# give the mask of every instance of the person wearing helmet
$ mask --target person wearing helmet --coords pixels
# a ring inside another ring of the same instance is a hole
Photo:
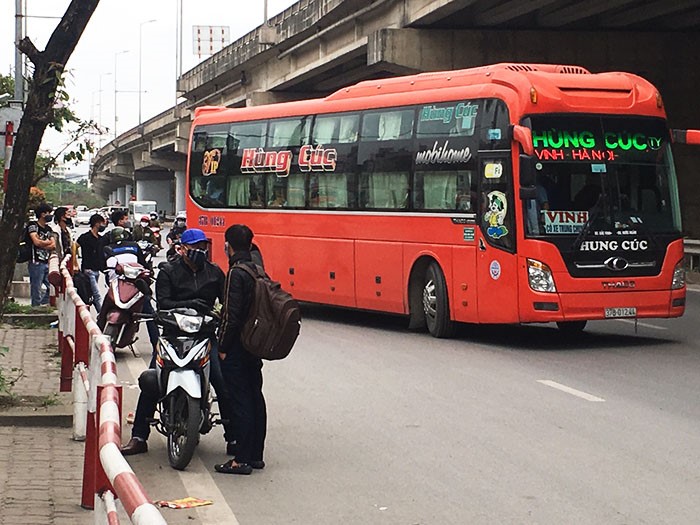
[[[152,245],[155,249],[154,254],[160,249],[159,242],[154,232],[151,228],[151,221],[150,216],[144,214],[141,218],[139,223],[134,226],[133,231],[133,240],[137,242],[140,241],[145,241]]]
[[[179,212],[172,227],[166,238],[169,248],[166,257],[168,262],[173,262],[179,258],[180,254],[180,239],[183,233],[187,229],[186,220],[186,216]]]
[[[210,313],[216,301],[223,302],[223,295],[225,279],[224,272],[215,264],[209,261],[209,241],[202,230],[193,228],[184,231],[181,236],[182,256],[174,261],[162,265],[156,281],[156,296],[159,309],[169,309],[185,307],[193,308],[201,313]],[[121,448],[124,456],[145,453],[148,449],[147,440],[150,434],[149,420],[152,419],[158,399],[150,396],[144,389],[139,396],[130,441]],[[232,409],[229,391],[224,384],[219,365],[216,347],[217,341],[214,337],[211,342],[214,346],[211,355],[211,370],[210,381],[216,392],[224,428],[224,436],[227,442],[235,441],[234,430],[231,424]],[[155,368],[155,363],[151,362],[151,368]]]

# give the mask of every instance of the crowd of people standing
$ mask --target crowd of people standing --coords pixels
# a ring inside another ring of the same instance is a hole
[[[185,216],[178,215],[167,237],[170,247],[166,262],[160,265],[155,285],[155,301],[158,308],[190,307],[201,313],[210,313],[218,301],[222,306],[222,322],[212,346],[211,359],[211,382],[217,397],[224,424],[225,451],[230,458],[214,467],[217,472],[232,474],[248,474],[265,466],[263,456],[267,422],[266,405],[262,390],[262,361],[245,350],[240,339],[241,330],[251,306],[254,280],[240,265],[263,266],[262,254],[253,243],[253,232],[246,225],[233,225],[225,233],[225,243],[229,264],[227,274],[209,259],[209,241],[202,230],[187,228]],[[47,204],[40,204],[35,211],[37,220],[29,223],[27,230],[32,243],[32,256],[29,262],[32,305],[49,304],[48,259],[53,250],[63,254],[75,253],[78,247],[81,255],[80,272],[89,279],[92,302],[99,316],[102,309],[102,298],[99,287],[99,275],[104,272],[108,281],[116,277],[113,269],[126,257],[143,264],[143,254],[134,238],[154,240],[147,217],[143,217],[136,232],[130,231],[126,211],[115,210],[110,217],[110,227],[103,215],[95,214],[90,217],[88,230],[77,238],[74,246],[68,209],[61,206],[55,210]],[[148,452],[147,440],[157,401],[143,391],[139,397],[130,441],[121,448],[124,456]],[[153,354],[150,367],[154,368],[158,330],[154,323],[147,323]],[[154,307],[148,299],[144,304],[144,313],[154,313]]]

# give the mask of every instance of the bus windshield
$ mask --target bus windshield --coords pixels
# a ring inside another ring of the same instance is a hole
[[[669,141],[669,133],[663,120],[653,118],[605,116],[547,116],[530,116],[525,123],[531,127],[535,154],[535,198],[523,201],[526,235],[538,237],[557,237],[571,235],[578,237],[616,235],[640,230],[649,234],[678,234],[681,230],[680,210],[676,177]]]

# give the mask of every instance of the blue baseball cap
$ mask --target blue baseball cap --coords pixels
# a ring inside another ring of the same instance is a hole
[[[187,244],[185,245],[195,244],[201,242],[208,242],[205,234],[202,230],[194,228],[185,230],[183,233],[180,240],[181,244]]]

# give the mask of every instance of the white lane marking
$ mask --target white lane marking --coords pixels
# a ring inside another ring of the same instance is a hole
[[[211,474],[196,453],[186,471],[176,471],[182,483],[187,489],[188,493],[195,494],[204,499],[210,499],[214,501],[213,505],[195,507],[201,523],[205,525],[216,525],[221,524],[240,525],[234,513],[228,504],[224,496],[212,478]],[[128,356],[125,361],[132,377],[137,378],[146,367],[141,359]],[[166,438],[153,430],[150,439],[158,439],[167,446]]]
[[[542,384],[559,390],[592,402],[605,402],[605,399],[586,393],[550,380],[537,380],[537,382]]]
[[[641,322],[637,322],[636,324],[641,327],[649,328],[653,329],[662,330],[668,330],[668,328],[667,327],[657,326],[652,324]],[[636,321],[629,319],[616,319],[616,321],[634,325]]]

